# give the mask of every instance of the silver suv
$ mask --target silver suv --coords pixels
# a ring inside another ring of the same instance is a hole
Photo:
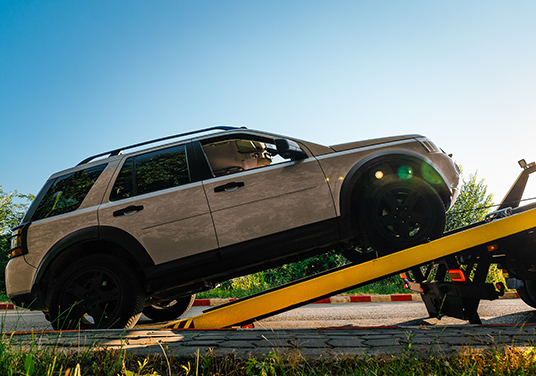
[[[142,312],[154,320],[171,320],[189,309],[197,292],[212,288],[222,281],[336,249],[356,263],[440,237],[444,228],[446,211],[454,202],[459,191],[459,170],[453,161],[430,140],[420,135],[408,135],[327,146],[244,128],[215,127],[133,145],[87,158],[75,167],[52,175],[41,190],[19,226],[13,230],[6,274],[7,293],[15,304],[44,312],[55,328],[114,328],[133,327]]]

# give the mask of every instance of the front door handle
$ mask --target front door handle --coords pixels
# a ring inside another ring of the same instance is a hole
[[[218,186],[214,188],[214,192],[216,192],[216,193],[225,191],[226,192],[232,192],[239,188],[239,187],[243,187],[245,184],[242,182],[231,182],[224,185]]]
[[[115,217],[122,216],[129,216],[134,214],[139,211],[143,210],[144,207],[142,205],[136,206],[137,205],[132,205],[125,208],[113,212],[113,216]]]

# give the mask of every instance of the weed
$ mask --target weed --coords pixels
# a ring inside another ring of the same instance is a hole
[[[120,376],[213,375],[283,375],[292,376],[321,375],[525,375],[536,373],[536,349],[492,348],[481,351],[467,349],[449,354],[437,354],[431,351],[425,356],[419,356],[412,346],[412,333],[408,331],[401,356],[370,356],[364,355],[351,357],[339,356],[308,359],[296,353],[283,355],[275,349],[268,354],[258,358],[243,359],[232,356],[215,356],[212,352],[202,357],[198,352],[191,358],[175,358],[164,353],[145,356],[129,355],[125,349],[107,350],[94,347],[87,351],[68,349],[61,350],[34,345],[24,347],[5,335],[0,350],[0,375],[53,376],[107,375]]]

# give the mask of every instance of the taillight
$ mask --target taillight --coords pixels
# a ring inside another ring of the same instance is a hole
[[[448,272],[448,273],[450,277],[451,281],[456,282],[462,282],[466,281],[465,276],[462,270],[458,269],[450,269]]]
[[[498,244],[491,244],[493,245],[488,245],[487,248],[488,252],[492,252],[498,250]]]
[[[23,254],[22,239],[22,233],[23,229],[24,228],[20,227],[14,229],[11,236],[11,246],[9,251],[8,252],[8,258],[19,256]]]

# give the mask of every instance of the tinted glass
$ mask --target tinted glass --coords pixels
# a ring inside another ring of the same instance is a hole
[[[134,182],[133,169],[133,158],[131,157],[127,159],[122,168],[117,179],[111,194],[110,199],[112,201],[123,199],[130,197],[134,195],[133,180]]]
[[[138,195],[145,194],[164,189],[170,188],[189,183],[190,181],[184,145],[174,147],[149,153],[127,159],[120,172],[112,192],[110,199],[112,201],[118,200]]]
[[[217,177],[248,170],[271,165],[284,161],[276,152],[276,147],[272,140],[267,139],[262,141],[251,139],[217,139],[217,140],[203,144],[203,149],[215,177]]]
[[[79,171],[56,178],[40,202],[31,220],[38,220],[74,211],[79,208],[87,194],[106,166],[106,164],[101,165]]]

